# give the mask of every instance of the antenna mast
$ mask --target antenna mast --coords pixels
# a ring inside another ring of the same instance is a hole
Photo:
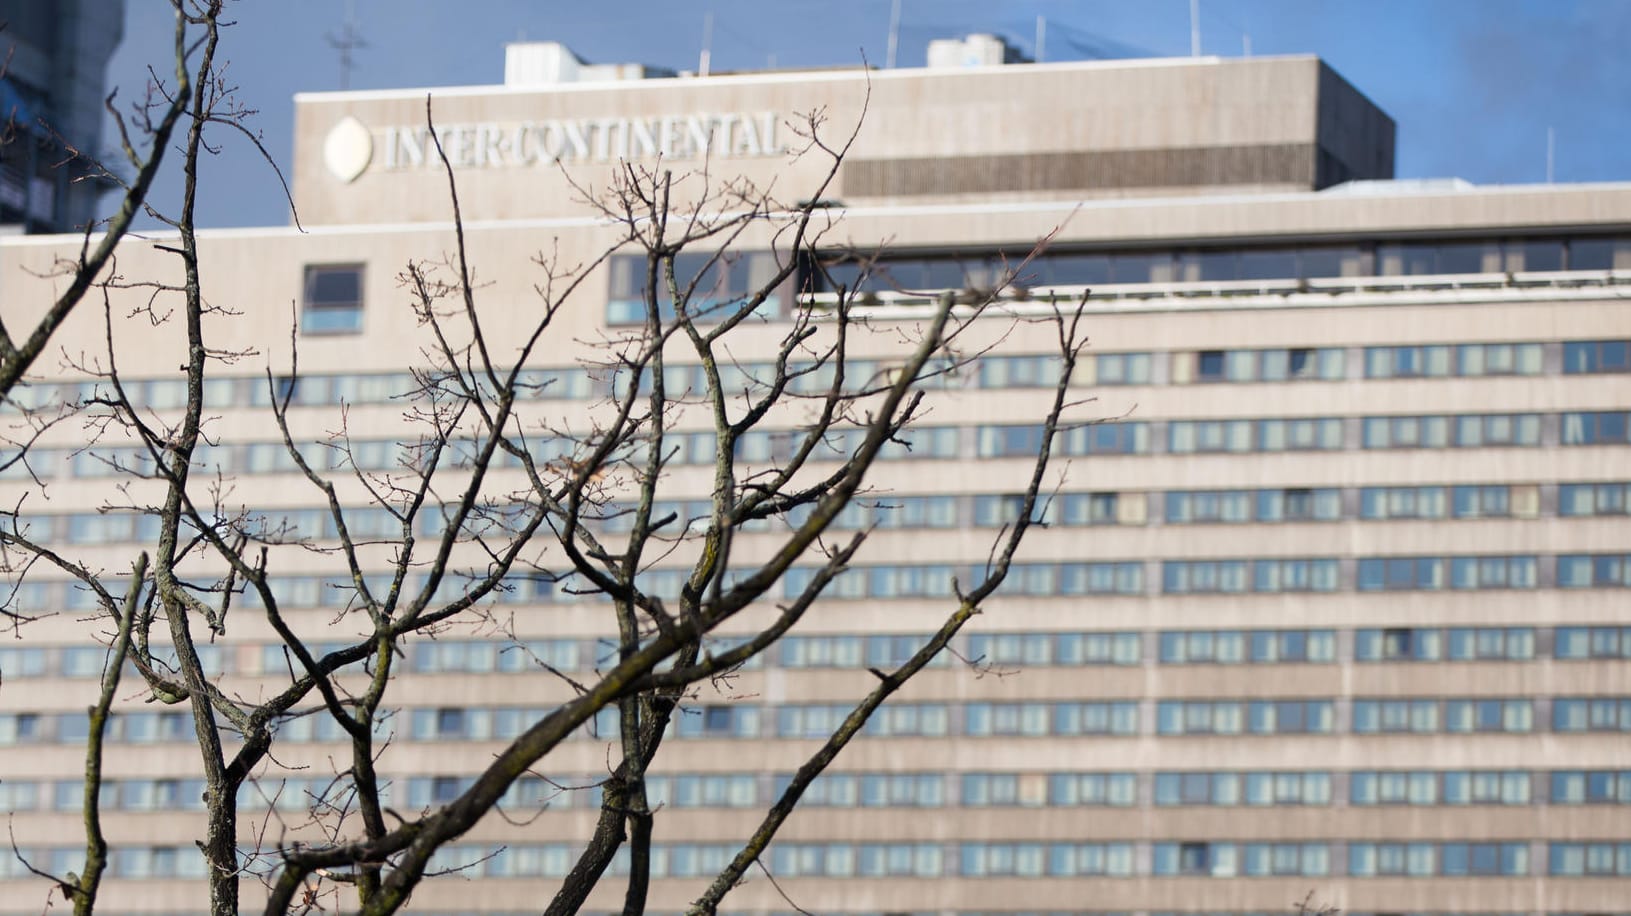
[[[893,69],[896,64],[898,41],[898,36],[901,14],[901,0],[893,0],[891,10],[886,55],[885,69]]]
[[[345,22],[338,34],[331,32],[325,33],[325,39],[330,46],[338,52],[341,72],[340,87],[341,91],[349,89],[351,73],[354,67],[353,50],[369,47],[367,43],[362,37],[356,23],[355,0],[347,0],[345,8]]]

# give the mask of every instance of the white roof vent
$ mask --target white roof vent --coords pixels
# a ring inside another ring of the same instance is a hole
[[[518,42],[506,44],[505,67],[505,86],[531,86],[578,82],[583,62],[565,45],[555,42]]]
[[[963,39],[939,39],[931,41],[928,46],[927,62],[928,68],[947,69],[992,66],[1025,61],[1024,57],[999,36],[981,33],[970,35]]]
[[[639,63],[591,64],[584,61],[564,45],[556,42],[535,42],[506,43],[505,85],[513,87],[539,87],[570,83],[592,83],[630,81],[675,76],[672,70],[647,66]]]

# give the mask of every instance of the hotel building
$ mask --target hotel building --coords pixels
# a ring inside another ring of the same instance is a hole
[[[874,914],[1286,912],[1303,897],[1353,913],[1631,913],[1631,440],[1631,184],[1478,187],[1454,180],[1393,180],[1394,122],[1315,57],[1022,64],[975,38],[939,56],[960,66],[688,76],[583,64],[556,45],[512,45],[505,85],[431,90],[436,127],[454,168],[490,339],[509,340],[535,320],[538,251],[582,264],[615,237],[572,184],[602,186],[618,160],[745,176],[796,200],[827,164],[790,155],[800,114],[822,110],[828,138],[862,126],[825,200],[832,278],[855,277],[844,251],[884,249],[867,289],[881,314],[908,314],[940,290],[983,289],[1053,232],[1004,300],[1015,315],[1088,290],[1089,346],[1074,379],[1095,423],[1058,437],[1061,486],[1008,583],[955,645],[981,672],[950,658],[915,680],[817,784],[764,859],[780,890],[757,871],[725,901],[730,913]],[[680,912],[747,837],[788,777],[888,665],[912,651],[950,610],[949,578],[975,575],[1026,480],[1057,359],[1050,326],[998,319],[1004,342],[934,388],[911,452],[876,466],[877,506],[846,513],[841,526],[877,525],[861,558],[794,632],[722,690],[703,686],[678,717],[651,778],[658,812],[651,911]],[[268,377],[291,394],[290,430],[327,475],[349,477],[326,446],[344,407],[355,454],[388,471],[424,338],[397,278],[408,262],[445,258],[454,245],[446,182],[425,127],[425,90],[309,94],[297,97],[293,186],[300,226],[202,232],[202,267],[217,346],[257,351],[209,382],[210,466],[236,501],[328,538],[320,494],[294,473],[270,416]],[[395,697],[394,740],[380,764],[404,813],[450,800],[519,726],[570,693],[533,660],[585,677],[606,654],[606,606],[528,580],[504,596],[515,639],[472,628],[412,641]],[[76,776],[104,647],[88,639],[86,594],[36,567],[11,593],[14,608],[48,615],[0,644],[0,805],[31,860],[65,872],[82,849]],[[102,895],[108,913],[203,913],[197,759],[185,710],[145,703],[132,680],[123,691],[103,811],[115,858]],[[135,453],[70,421],[49,429],[0,483],[0,500],[34,536],[116,576],[155,528],[150,517],[105,511]],[[488,817],[447,853],[468,870],[424,882],[409,913],[539,912],[594,825],[596,794],[524,778],[515,805],[550,804],[536,819]],[[568,300],[535,367],[552,382],[522,408],[530,423],[582,426],[609,389],[579,363],[582,347],[638,317],[639,273],[619,254]],[[243,816],[245,846],[274,843],[330,782],[346,750],[317,717],[288,721]],[[122,317],[142,294],[126,290],[113,309],[120,370],[156,413],[180,406],[178,329]],[[275,570],[298,632],[316,644],[348,638],[333,556],[303,552]],[[205,659],[230,688],[254,695],[287,683],[286,662],[270,631],[245,607]],[[41,408],[84,397],[104,329],[99,303],[86,304],[20,399]],[[11,314],[62,281],[41,276],[76,240],[21,236],[0,242],[0,300]],[[832,297],[816,270],[801,271],[734,355],[747,369],[768,359],[788,311]],[[540,777],[583,786],[607,771],[608,740],[585,734],[542,761]],[[38,914],[49,884],[0,859],[0,914]],[[117,269],[131,279],[177,275],[164,239],[127,241]],[[708,471],[680,457],[666,494],[676,502],[707,499]],[[752,231],[721,290],[759,277],[770,234]],[[860,338],[855,360],[898,359],[895,335]],[[774,460],[787,441],[770,434],[742,444],[746,461]],[[615,875],[589,901],[596,913],[622,906]],[[297,328],[300,378],[288,381],[291,328]]]

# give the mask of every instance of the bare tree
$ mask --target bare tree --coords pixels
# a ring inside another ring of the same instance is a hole
[[[831,583],[865,552],[868,531],[839,534],[833,521],[856,500],[881,497],[868,483],[879,456],[910,449],[933,388],[977,356],[1013,322],[991,290],[908,312],[876,313],[846,288],[825,306],[791,294],[802,272],[823,270],[833,217],[821,204],[855,136],[829,144],[819,113],[802,124],[803,154],[826,161],[825,178],[790,205],[747,181],[624,165],[607,192],[587,201],[618,228],[601,256],[576,264],[542,254],[528,333],[491,337],[450,166],[446,169],[457,242],[446,257],[407,264],[401,276],[426,348],[403,413],[412,426],[395,467],[363,458],[341,412],[323,464],[289,421],[297,363],[265,376],[287,458],[325,507],[332,538],[294,531],[238,502],[229,476],[200,470],[212,435],[205,381],[248,354],[221,349],[206,336],[206,317],[220,317],[193,224],[198,162],[222,87],[213,75],[218,4],[183,22],[203,30],[188,109],[184,197],[174,222],[180,281],[101,275],[107,341],[98,390],[81,415],[108,440],[133,444],[142,459],[120,467],[132,483],[107,508],[156,518],[157,536],[118,595],[95,568],[30,537],[20,514],[0,534],[0,548],[14,578],[53,566],[96,594],[113,649],[92,723],[86,778],[87,869],[52,878],[82,914],[93,908],[106,847],[96,821],[102,733],[127,658],[149,700],[189,710],[205,789],[202,837],[212,914],[238,914],[245,880],[265,883],[268,915],[353,905],[366,914],[396,913],[423,879],[444,869],[436,854],[496,811],[515,782],[606,710],[617,714],[598,820],[547,913],[576,913],[622,849],[629,853],[624,911],[643,912],[650,879],[654,809],[645,780],[676,714],[806,619]],[[467,625],[502,626],[493,606],[523,583],[538,583],[606,610],[616,653],[589,679],[539,667],[572,691],[508,742],[455,799],[417,813],[391,809],[379,767],[394,728],[392,691],[407,645]],[[977,581],[951,583],[945,621],[903,665],[870,671],[866,696],[803,766],[728,867],[698,896],[693,911],[711,914],[761,857],[807,787],[861,731],[870,716],[938,654],[998,588],[1049,491],[1051,444],[1072,406],[1068,384],[1082,340],[1079,309],[1054,313],[1060,371],[1051,402],[1038,410],[1043,444],[1027,479],[1017,520],[997,537]],[[272,756],[281,729],[311,718],[328,723],[348,749],[328,787],[312,795],[301,819],[243,823],[239,797],[282,767]],[[186,341],[186,403],[177,416],[155,413],[128,391],[116,360],[117,302],[135,299],[141,319],[169,323]],[[567,301],[615,255],[639,254],[642,321],[589,343],[560,340],[552,325]],[[287,660],[287,677],[270,676],[255,690],[221,688],[200,660],[200,646],[227,639],[228,619],[250,614],[276,634]],[[572,348],[606,395],[588,424],[572,427],[531,410],[543,347]],[[281,574],[316,558],[337,574],[350,641],[320,650]],[[674,511],[672,472],[683,451],[709,454],[711,478],[704,511]],[[752,285],[725,288],[716,281],[750,238],[772,254]],[[775,429],[788,446],[775,460],[738,459],[741,443]],[[855,341],[878,333],[899,343],[885,367],[853,358]],[[733,341],[774,333],[768,358],[739,362]],[[723,624],[753,621],[747,637],[715,639]],[[785,319],[772,325],[761,316],[780,301]],[[360,509],[388,522],[357,528]]]

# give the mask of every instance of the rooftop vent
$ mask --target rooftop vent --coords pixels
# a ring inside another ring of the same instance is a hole
[[[547,86],[569,83],[614,82],[673,76],[673,71],[634,63],[612,64],[588,64],[563,44],[545,41],[510,43],[506,45],[505,70],[505,85],[515,87]]]
[[[940,39],[931,41],[928,46],[927,62],[928,68],[947,69],[992,66],[1013,63],[1028,62],[1028,59],[999,36],[981,33],[969,35],[962,39]]]

